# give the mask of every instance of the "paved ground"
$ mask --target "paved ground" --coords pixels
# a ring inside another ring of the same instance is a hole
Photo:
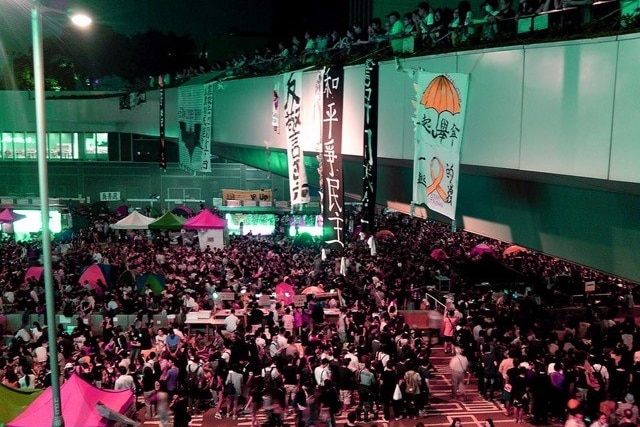
[[[450,397],[450,371],[448,364],[450,356],[445,355],[441,346],[433,349],[431,359],[437,370],[435,377],[430,380],[432,393],[431,406],[424,417],[414,420],[404,419],[383,424],[380,420],[367,423],[358,423],[366,427],[370,427],[373,423],[379,427],[413,427],[417,422],[421,422],[426,426],[449,426],[454,418],[460,418],[464,427],[473,426],[481,427],[487,418],[492,418],[497,426],[504,427],[517,425],[512,418],[505,417],[500,403],[486,401],[478,394],[475,380],[472,380],[467,389],[468,402],[461,402]],[[251,427],[251,415],[242,415],[236,421],[227,418],[220,420],[214,418],[214,412],[210,410],[202,415],[194,416],[190,424],[191,427],[210,426],[230,427],[234,426]],[[346,413],[337,417],[337,427],[343,427],[346,423]],[[159,424],[157,419],[145,421],[142,425],[146,427],[157,427]],[[289,426],[295,426],[293,415],[285,420],[285,424]],[[266,420],[263,412],[258,416],[261,423]],[[530,426],[528,423],[523,426]]]

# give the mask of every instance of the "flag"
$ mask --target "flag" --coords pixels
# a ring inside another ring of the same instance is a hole
[[[421,71],[417,75],[417,99],[414,119],[415,129],[415,144],[413,190],[413,203],[426,204],[428,208],[455,221],[461,148],[468,89],[468,74],[437,74]]]
[[[377,133],[378,123],[378,92],[379,70],[378,65],[373,59],[369,59],[365,62],[364,97],[364,129],[363,152],[363,184],[362,207],[362,231],[369,233],[373,231],[375,215],[375,209],[377,186],[377,141],[378,137]]]
[[[202,153],[201,158],[201,166],[200,171],[206,173],[211,173],[211,155],[210,148],[211,144],[213,105],[213,97],[214,83],[205,84],[204,95],[204,106],[202,132],[200,136],[201,140]]]
[[[159,98],[159,128],[160,150],[160,157],[159,164],[160,168],[166,171],[167,164],[166,151],[165,131],[166,119],[166,110],[165,91],[164,82],[161,76],[158,79],[160,89]]]
[[[344,81],[344,69],[340,67],[328,67],[324,69],[323,84],[322,133],[322,174],[324,241],[331,249],[344,247],[345,223],[344,218],[344,198],[342,152],[342,128]]]
[[[291,206],[306,204],[310,201],[309,189],[306,171],[304,163],[304,153],[300,139],[301,131],[301,108],[302,104],[301,100],[302,72],[284,73],[285,100],[284,105],[285,119],[285,123],[287,138],[287,150]]]

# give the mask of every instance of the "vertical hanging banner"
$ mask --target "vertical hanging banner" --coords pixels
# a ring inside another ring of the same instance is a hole
[[[159,132],[160,152],[159,165],[162,170],[166,171],[167,162],[166,155],[166,144],[165,137],[166,119],[165,92],[164,81],[162,76],[158,76],[158,81],[160,89],[159,96]]]
[[[203,122],[200,143],[202,148],[201,165],[200,171],[206,173],[211,173],[211,154],[210,150],[211,144],[212,124],[213,118],[213,97],[214,83],[205,84],[204,93],[204,103]]]
[[[291,206],[302,205],[308,203],[310,199],[307,176],[304,164],[304,154],[300,140],[301,132],[301,100],[302,72],[284,73],[285,100],[284,105],[285,122],[287,141],[287,148],[290,194]]]
[[[467,74],[435,74],[422,71],[418,73],[416,86],[417,94],[416,110],[414,118],[415,130],[415,147],[413,189],[413,203],[426,204],[428,208],[455,221],[458,186],[460,155],[464,124],[469,79]]]
[[[344,71],[342,67],[332,67],[324,69],[323,84],[322,135],[322,147],[323,205],[324,241],[330,248],[335,249],[344,247],[344,198],[342,156],[342,126],[344,82]]]
[[[280,125],[279,104],[280,82],[276,81],[274,85],[272,101],[272,123],[273,131],[278,134],[280,133]]]
[[[365,63],[364,94],[364,129],[363,152],[363,184],[362,207],[362,232],[369,233],[373,231],[375,215],[375,209],[377,185],[377,143],[378,137],[377,133],[378,123],[378,93],[379,70],[377,62],[368,58]]]
[[[202,167],[203,150],[201,144],[201,137],[205,104],[204,99],[204,85],[199,84],[197,85],[184,85],[178,87],[178,107],[177,116],[179,128],[179,162],[181,167],[190,171],[200,171]]]

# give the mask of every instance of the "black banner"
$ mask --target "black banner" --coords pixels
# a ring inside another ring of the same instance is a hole
[[[161,75],[158,80],[160,88],[159,99],[159,127],[160,149],[160,158],[159,163],[161,169],[166,170],[167,163],[166,156],[165,133],[165,93],[164,82]]]
[[[363,170],[362,218],[362,231],[368,234],[374,232],[375,206],[376,202],[377,180],[377,141],[378,137],[377,133],[378,121],[378,99],[379,95],[378,91],[379,71],[378,64],[373,60],[369,59],[365,62],[364,115]]]
[[[344,71],[342,67],[331,67],[324,70],[322,90],[322,165],[323,217],[324,239],[327,246],[332,249],[344,248],[344,198],[342,156],[342,125],[344,81]]]

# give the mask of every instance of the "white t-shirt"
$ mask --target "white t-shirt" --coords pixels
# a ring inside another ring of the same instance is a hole
[[[239,318],[233,314],[229,314],[224,320],[225,330],[228,332],[235,332],[237,328],[239,322]]]

